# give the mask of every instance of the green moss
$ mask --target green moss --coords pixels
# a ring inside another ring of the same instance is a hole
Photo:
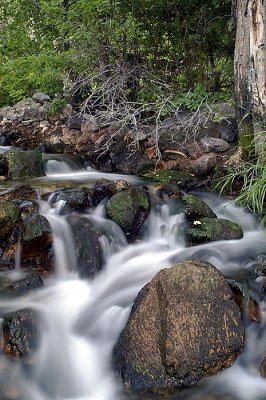
[[[41,176],[45,175],[44,173],[41,154],[37,151],[23,151],[19,149],[17,150],[13,150],[8,152],[7,156],[8,170],[8,176],[10,179],[17,180],[32,178]]]
[[[226,240],[230,240],[239,239],[243,237],[243,232],[241,227],[237,224],[233,222],[223,219],[203,218],[198,221],[194,221],[189,228],[185,229],[185,233],[188,239],[193,243],[199,243],[207,241]]]
[[[192,179],[192,175],[186,172],[184,172],[173,170],[159,170],[161,171],[147,173],[143,175],[144,179],[148,182],[153,183],[167,184],[172,182],[175,181],[182,184],[184,181],[188,181]]]
[[[135,371],[144,375],[149,375],[149,371],[144,367],[142,363],[138,361],[134,361],[133,363],[132,361],[132,366]]]
[[[19,222],[20,218],[20,211],[19,207],[12,202],[0,202],[0,238],[3,238],[9,234],[15,227]]]
[[[209,206],[200,199],[198,197],[191,195],[186,195],[182,197],[182,199],[185,204],[185,208],[184,212],[187,218],[187,219],[191,220],[195,218],[207,217],[210,218],[216,218],[216,214],[211,210]]]
[[[107,205],[107,213],[125,232],[131,229],[134,222],[137,214],[140,209],[147,211],[149,210],[149,199],[146,190],[143,188],[130,188],[130,189],[119,192],[113,195],[109,201]]]

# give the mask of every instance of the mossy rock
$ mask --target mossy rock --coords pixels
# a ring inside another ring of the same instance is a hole
[[[66,218],[71,228],[73,237],[76,255],[77,265],[77,272],[81,278],[86,278],[90,279],[94,278],[97,274],[102,268],[104,263],[102,248],[100,241],[102,234],[93,223],[93,222],[86,218],[78,215],[71,215]]]
[[[181,198],[184,204],[184,211],[183,211],[188,221],[193,221],[196,219],[204,218],[205,217],[210,218],[214,218],[218,217],[216,215],[207,204],[197,197],[193,195],[185,195]]]
[[[191,175],[189,173],[173,170],[158,170],[160,171],[145,173],[147,174],[143,174],[144,179],[149,182],[152,183],[167,184],[172,182],[175,181],[182,183],[184,181],[191,179]]]
[[[34,150],[30,151],[16,150],[12,150],[7,153],[8,171],[8,177],[13,180],[18,180],[39,177],[45,175],[43,168],[42,157],[41,153]]]
[[[244,346],[244,328],[239,307],[235,302],[227,281],[215,267],[205,261],[186,261],[167,269],[161,270],[138,294],[131,311],[129,319],[117,342],[113,352],[113,363],[116,374],[121,378],[126,388],[135,392],[159,395],[164,395],[177,389],[192,386],[205,376],[214,375],[224,368],[231,366]]]
[[[29,355],[35,350],[37,349],[39,336],[39,319],[37,313],[34,311],[29,309],[25,309],[12,313],[6,314],[3,319],[3,349],[4,353],[17,358]]]
[[[0,239],[2,239],[9,235],[19,222],[20,220],[20,210],[18,206],[12,202],[0,202]]]
[[[113,195],[107,204],[107,213],[110,218],[120,226],[129,238],[133,239],[137,234],[140,228],[144,222],[147,217],[149,213],[150,206],[149,199],[147,192],[144,188],[140,187],[131,187],[127,190],[122,191]]]
[[[199,220],[189,224],[189,226],[184,229],[185,236],[187,240],[193,244],[203,243],[205,242],[223,240],[235,240],[243,238],[243,231],[240,225],[225,219],[207,218],[202,218]]]

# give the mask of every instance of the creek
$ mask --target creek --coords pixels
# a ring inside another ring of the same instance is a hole
[[[39,346],[30,365],[21,361],[12,361],[4,355],[0,355],[0,372],[4,370],[9,374],[0,374],[0,389],[9,381],[21,400],[123,400],[129,399],[129,395],[125,394],[120,383],[114,377],[111,366],[112,349],[128,318],[133,302],[139,291],[160,269],[168,267],[179,261],[189,259],[199,259],[211,262],[228,278],[236,279],[242,282],[244,286],[252,290],[262,309],[265,309],[259,281],[252,275],[259,259],[266,254],[266,237],[265,232],[252,215],[237,207],[230,201],[209,193],[197,193],[213,210],[218,216],[239,223],[244,231],[244,237],[240,240],[218,241],[187,248],[179,228],[184,216],[177,213],[171,202],[155,201],[148,219],[142,229],[141,239],[129,245],[122,231],[114,222],[106,218],[102,202],[96,209],[86,211],[85,216],[102,229],[101,243],[105,264],[103,270],[92,280],[80,279],[75,272],[75,250],[70,228],[62,209],[65,205],[60,201],[52,206],[50,200],[39,200],[39,212],[47,218],[52,228],[53,234],[56,267],[53,275],[46,279],[44,287],[16,299],[1,299],[0,306],[1,312],[9,312],[24,308],[35,309],[41,317],[41,336]],[[194,388],[173,395],[172,399],[201,400],[235,399],[252,400],[266,399],[266,380],[258,375],[257,364],[259,355],[266,350],[265,320],[259,324],[249,323],[246,330],[247,334],[245,350],[231,368],[214,377],[207,378]],[[52,159],[45,157],[46,177],[30,181],[32,185],[52,188],[68,186],[90,186],[92,182],[103,177],[112,180],[125,179],[134,184],[141,183],[140,179],[122,175],[106,174],[83,168],[67,159],[58,156]],[[11,281],[26,275],[19,267],[20,255],[17,251],[15,272],[6,273]],[[12,391],[10,400],[17,398]]]

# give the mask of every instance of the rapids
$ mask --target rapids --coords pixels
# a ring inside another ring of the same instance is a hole
[[[76,262],[71,230],[64,215],[60,213],[61,204],[56,204],[52,207],[49,201],[39,200],[40,213],[48,219],[52,228],[54,240],[56,269],[55,274],[45,281],[45,286],[18,299],[1,299],[0,306],[1,312],[14,311],[23,308],[31,308],[38,311],[41,317],[41,338],[38,350],[31,363],[12,361],[2,354],[0,357],[0,371],[9,371],[0,375],[0,390],[10,382],[15,391],[10,391],[10,400],[18,398],[25,400],[125,400],[129,398],[123,391],[120,383],[114,378],[111,367],[111,357],[113,347],[128,318],[132,304],[138,292],[161,268],[165,268],[180,260],[191,259],[203,259],[212,263],[227,277],[236,278],[253,290],[263,310],[265,306],[259,283],[253,277],[252,272],[260,257],[266,253],[266,235],[253,216],[238,208],[232,203],[213,194],[197,193],[218,215],[239,223],[244,229],[244,239],[231,241],[219,241],[187,248],[178,227],[183,219],[183,214],[177,214],[173,204],[157,199],[142,230],[142,239],[133,244],[128,244],[122,231],[115,223],[105,218],[104,207],[101,203],[95,210],[89,210],[85,216],[102,228],[101,246],[105,259],[105,267],[92,281],[80,280],[73,270]],[[206,399],[218,400],[223,395],[230,395],[229,399],[255,400],[266,399],[266,380],[258,376],[257,370],[258,354],[265,351],[266,340],[265,320],[259,325],[250,323],[247,329],[247,343],[246,348],[233,367],[212,378],[207,378],[195,388],[174,394],[173,399],[200,400]],[[55,179],[61,183],[67,181],[88,183],[103,177],[113,180],[118,179],[125,179],[138,184],[138,178],[112,174],[105,174],[74,166],[63,159],[46,160],[46,184]],[[20,256],[19,249],[16,258],[16,274],[19,269]]]

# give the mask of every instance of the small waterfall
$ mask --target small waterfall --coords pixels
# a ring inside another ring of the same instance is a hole
[[[88,218],[102,234],[100,241],[103,248],[105,263],[103,270],[91,281],[79,279],[72,271],[76,268],[75,251],[71,230],[64,215],[59,215],[62,203],[58,202],[53,209],[48,202],[40,201],[40,213],[47,218],[53,231],[56,268],[55,278],[47,280],[44,288],[16,300],[3,300],[0,305],[2,311],[11,311],[21,308],[32,308],[38,311],[41,317],[41,340],[38,350],[34,356],[34,368],[28,366],[25,371],[19,364],[14,370],[10,367],[13,382],[20,388],[24,399],[31,400],[120,400],[124,399],[119,383],[115,380],[110,366],[113,347],[128,318],[133,302],[139,291],[160,269],[169,267],[181,260],[197,258],[212,262],[228,277],[250,279],[256,258],[266,252],[266,233],[243,210],[229,206],[225,206],[225,202],[217,197],[205,195],[204,200],[217,210],[225,210],[244,227],[244,239],[232,241],[219,241],[186,248],[180,227],[183,221],[183,214],[177,214],[170,204],[158,204],[154,206],[143,229],[143,237],[133,244],[128,244],[122,231],[116,224],[105,217],[104,203],[89,213],[81,216]],[[233,367],[217,376],[206,381],[203,385],[215,397],[217,393],[230,392],[234,399],[251,400],[263,400],[266,396],[266,382],[248,369],[254,352],[253,340],[248,340],[246,351]],[[257,332],[262,326],[255,329],[256,344],[263,343]],[[7,359],[2,355],[0,362],[8,363]]]
[[[65,216],[59,216],[60,209],[64,204],[58,201],[57,208],[50,207],[48,198],[48,202],[39,201],[40,207],[39,213],[48,219],[52,230],[53,236],[53,243],[55,254],[55,276],[59,279],[63,279],[68,277],[71,272],[76,270],[76,263],[75,250],[71,230]]]

